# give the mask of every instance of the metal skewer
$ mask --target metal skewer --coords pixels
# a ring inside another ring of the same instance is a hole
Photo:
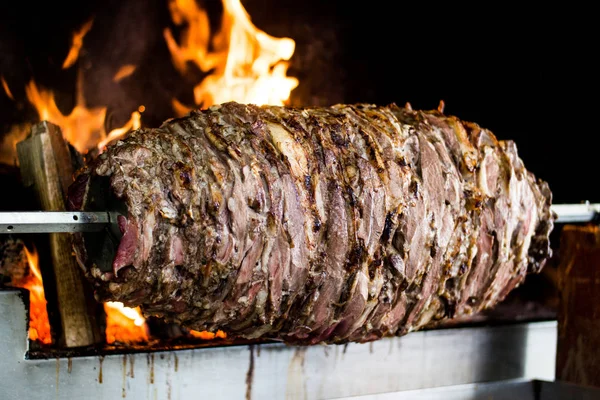
[[[81,212],[41,211],[34,211],[32,212],[0,212],[0,233],[10,234],[31,233],[55,233],[96,232],[100,231],[109,225],[117,225],[117,213],[104,212]]]
[[[31,212],[0,212],[0,234],[41,233],[52,233],[65,232],[69,233],[82,232],[97,232],[103,230],[108,224],[117,231],[117,213],[103,211],[99,212],[56,212],[35,211]],[[592,221],[600,215],[600,203],[584,203],[582,204],[554,204],[551,208],[558,216],[554,223],[583,223]]]
[[[592,204],[587,202],[580,204],[560,204],[552,205],[551,208],[558,216],[556,223],[579,223],[590,222],[596,219],[600,214],[600,203],[596,203]]]

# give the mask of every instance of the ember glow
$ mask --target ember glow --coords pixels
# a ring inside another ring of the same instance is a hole
[[[220,330],[217,331],[217,333],[214,333],[206,331],[200,331],[190,330],[189,332],[192,337],[205,340],[211,340],[217,338],[223,338],[223,339],[227,337],[226,333]]]
[[[121,302],[107,302],[103,304],[106,315],[106,340],[108,344],[120,343],[125,344],[130,344],[143,343],[148,341],[149,335],[148,328],[144,318],[141,314],[139,307],[133,308],[125,307]]]
[[[169,0],[169,7],[173,22],[177,25],[185,25],[178,42],[169,28],[164,31],[164,36],[171,54],[173,63],[180,73],[186,74],[187,62],[195,63],[203,72],[213,72],[194,87],[194,97],[196,106],[206,108],[212,105],[232,101],[243,103],[282,105],[289,99],[291,91],[300,83],[296,78],[286,76],[288,66],[287,62],[293,55],[296,43],[290,38],[275,38],[256,28],[239,0],[223,0],[223,13],[220,32],[210,33],[209,19],[206,11],[200,8],[195,0]],[[189,109],[174,99],[174,108],[177,115],[185,114]]]
[[[40,342],[44,344],[50,344],[52,341],[49,320],[46,307],[46,302],[41,273],[39,269],[39,257],[36,249],[29,251],[26,246],[24,250],[28,261],[29,272],[24,276],[22,280],[12,283],[12,286],[26,289],[29,291],[30,305],[29,314],[30,318],[28,335],[30,340]]]

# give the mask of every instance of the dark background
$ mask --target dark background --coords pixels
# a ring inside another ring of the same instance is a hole
[[[600,201],[600,191],[596,182],[598,93],[597,30],[592,9],[578,8],[575,4],[522,7],[503,3],[488,2],[468,8],[449,4],[442,6],[419,2],[377,2],[261,0],[248,0],[243,2],[256,26],[273,36],[294,38],[296,48],[288,75],[300,78],[300,85],[292,94],[292,105],[327,105],[340,102],[411,103],[414,109],[435,109],[443,99],[446,113],[478,124],[493,131],[499,139],[514,139],[527,168],[550,184],[556,202]],[[199,70],[183,78],[173,67],[163,37],[163,29],[171,24],[166,0],[146,1],[141,0],[80,2],[64,0],[37,4],[29,2],[4,2],[0,7],[0,73],[9,84],[16,101],[10,99],[0,90],[0,135],[16,122],[35,121],[37,116],[25,99],[24,86],[33,77],[39,85],[53,89],[57,94],[60,107],[66,115],[73,105],[77,67],[82,66],[85,77],[85,95],[89,106],[109,106],[108,129],[120,126],[141,103],[147,107],[142,120],[145,126],[155,126],[173,115],[170,101],[174,97],[187,104],[192,101],[192,87],[204,76]],[[79,64],[67,70],[61,69],[73,32],[93,15],[95,24],[85,38]],[[125,63],[139,66],[134,74],[119,83],[112,82],[113,75]],[[210,10],[216,28],[219,20],[220,1],[204,1]]]

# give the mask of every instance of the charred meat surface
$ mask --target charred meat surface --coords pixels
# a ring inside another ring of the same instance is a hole
[[[436,111],[414,111],[406,108],[361,104],[314,108],[292,108],[228,103],[165,122],[159,129],[141,129],[113,145],[86,166],[71,189],[70,205],[75,209],[88,209],[95,182],[104,182],[111,195],[123,202],[128,214],[118,219],[123,238],[116,242],[112,264],[102,268],[89,258],[84,236],[76,236],[76,255],[101,300],[121,301],[130,306],[141,306],[146,315],[158,316],[196,330],[225,330],[230,336],[271,338],[298,344],[363,342],[417,330],[440,319],[475,313],[500,301],[531,272],[538,272],[550,255],[549,234],[553,227],[550,189],[526,170],[512,141],[498,141],[488,129]]]

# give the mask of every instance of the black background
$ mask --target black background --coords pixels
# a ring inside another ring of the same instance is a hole
[[[534,6],[489,2],[469,7],[448,4],[441,6],[427,3],[263,0],[248,0],[243,3],[257,26],[271,35],[296,39],[296,49],[288,75],[299,77],[300,85],[292,94],[293,105],[325,105],[342,102],[411,103],[414,109],[436,109],[440,100],[446,102],[445,112],[492,130],[498,139],[514,139],[527,168],[549,183],[556,202],[600,201],[600,190],[597,185],[598,85],[598,31],[593,10],[572,4]],[[29,2],[4,2],[0,7],[0,73],[9,84],[16,102],[0,91],[0,129],[5,132],[13,122],[35,120],[36,114],[27,103],[24,92],[25,83],[33,77],[41,85],[54,90],[65,114],[73,107],[76,67],[62,71],[61,66],[68,51],[72,32],[93,16],[95,24],[86,37],[79,62],[85,73],[85,95],[89,106],[109,106],[109,128],[119,126],[140,103],[146,106],[142,123],[153,127],[172,115],[170,103],[173,96],[186,103],[192,102],[191,87],[203,77],[201,70],[182,78],[173,68],[163,37],[163,29],[171,24],[166,1],[117,0],[80,2],[64,0],[37,4]],[[124,63],[139,66],[132,76],[118,83],[111,82],[113,76]],[[220,1],[205,1],[217,26]]]

